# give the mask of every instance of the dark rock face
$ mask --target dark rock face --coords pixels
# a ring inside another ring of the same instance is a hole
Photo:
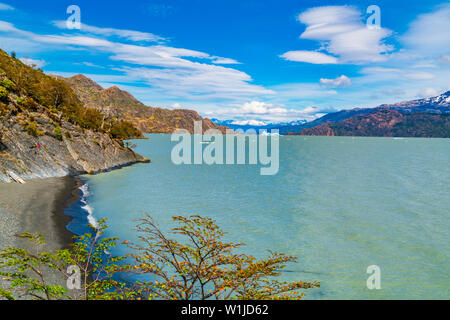
[[[83,129],[63,120],[61,127],[63,134],[59,139],[54,133],[54,126],[45,114],[31,114],[37,121],[42,134],[36,137],[29,134],[20,123],[20,117],[2,118],[0,124],[0,181],[10,182],[12,176],[27,180],[38,178],[59,177],[69,175],[100,172],[135,163],[150,161],[123,146],[122,142],[112,139],[106,134]]]

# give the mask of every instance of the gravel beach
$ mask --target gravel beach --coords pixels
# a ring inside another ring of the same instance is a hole
[[[42,233],[47,242],[43,249],[47,251],[52,251],[65,248],[71,243],[73,235],[65,228],[71,218],[64,214],[65,207],[73,200],[77,197],[77,188],[81,182],[77,179],[72,177],[65,177],[61,178],[37,179],[28,182],[22,185],[14,183],[0,183],[0,250],[9,247],[19,247],[27,249],[31,249],[28,242],[14,237],[14,235],[29,232],[35,234]],[[2,281],[0,278],[0,286]]]

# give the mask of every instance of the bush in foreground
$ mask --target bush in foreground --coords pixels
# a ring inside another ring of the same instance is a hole
[[[113,257],[109,253],[118,243],[118,238],[103,238],[105,222],[100,222],[100,227],[91,233],[77,238],[71,249],[48,253],[40,251],[45,242],[40,235],[25,234],[19,237],[30,240],[34,246],[33,252],[17,248],[10,248],[0,252],[0,274],[9,284],[8,288],[0,288],[0,297],[7,299],[19,298],[45,300],[73,299],[78,300],[134,300],[149,299],[184,300],[227,299],[258,300],[301,299],[304,294],[298,290],[320,287],[319,282],[282,282],[276,280],[288,263],[296,262],[296,258],[272,251],[266,259],[259,260],[252,256],[234,252],[244,244],[222,242],[225,233],[211,219],[198,216],[172,218],[177,224],[166,236],[150,217],[146,216],[136,228],[139,233],[140,243],[136,244],[125,242],[134,252],[126,257]],[[59,273],[65,281],[72,281],[74,268],[79,271],[79,288],[70,291],[60,285],[50,284],[46,275],[50,272]],[[119,272],[122,279],[129,275],[151,275],[154,281],[117,281]],[[171,239],[167,235],[172,235],[179,240]]]

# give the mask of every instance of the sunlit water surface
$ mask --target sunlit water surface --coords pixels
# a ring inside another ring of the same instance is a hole
[[[168,135],[149,135],[149,140],[138,140],[136,152],[152,159],[152,164],[141,164],[108,173],[86,177],[89,187],[87,200],[95,218],[108,218],[109,235],[131,240],[136,240],[135,220],[147,211],[166,231],[171,224],[171,216],[196,214],[213,218],[228,234],[228,240],[246,243],[245,251],[259,257],[266,255],[269,249],[299,257],[299,263],[290,265],[283,280],[321,281],[321,288],[306,291],[307,299],[450,299],[449,229],[450,191],[450,139],[411,139],[323,137],[280,137],[280,170],[276,176],[260,176],[260,166],[240,165],[173,165],[170,156],[174,144]],[[381,290],[369,290],[366,285],[367,269],[371,264],[381,267]],[[69,227],[76,229],[81,220],[76,220]],[[115,252],[124,254],[125,249],[121,248]]]

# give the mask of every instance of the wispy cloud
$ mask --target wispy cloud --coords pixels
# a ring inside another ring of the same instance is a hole
[[[231,64],[242,64],[236,60],[230,58],[214,57],[212,61],[212,63],[217,64],[224,64],[222,65]]]
[[[1,3],[0,4],[0,10],[6,11],[9,10],[14,10],[14,7],[11,6],[7,4]]]
[[[433,54],[438,54],[449,53],[450,47],[450,26],[450,4],[446,4],[438,7],[433,12],[421,15],[417,19],[411,23],[409,30],[401,39],[402,43],[409,49],[413,49],[416,53]]]
[[[74,35],[42,35],[18,29],[10,23],[0,21],[0,30],[27,38],[32,41],[63,50],[68,50],[72,47],[77,48],[88,48],[92,52],[98,52],[108,54],[110,59],[134,65],[119,67],[114,70],[123,73],[123,78],[130,82],[139,82],[147,84],[151,88],[156,88],[172,96],[195,100],[215,99],[236,100],[274,94],[274,92],[263,87],[252,83],[253,79],[246,73],[235,69],[218,65],[219,64],[232,64],[239,63],[232,59],[220,57],[194,50],[172,47],[159,44],[149,46],[125,43],[78,33]],[[109,36],[113,31],[91,27],[90,29]],[[119,35],[118,31],[114,28],[114,35]],[[131,33],[123,33],[123,38]]]
[[[98,35],[109,37],[114,36],[132,41],[139,42],[157,42],[161,43],[166,41],[167,39],[151,33],[122,29],[110,28],[102,28],[88,25],[84,24],[81,24],[80,32],[88,33]],[[61,29],[67,29],[66,21],[54,21],[53,24],[57,27]]]
[[[299,50],[297,51],[289,51],[279,56],[284,59],[289,61],[304,62],[314,64],[337,64],[339,60],[335,57],[320,52],[312,51],[305,51]]]
[[[29,66],[34,66],[38,68],[41,68],[46,65],[46,62],[43,60],[39,60],[27,58],[21,58],[20,60],[25,64]]]

